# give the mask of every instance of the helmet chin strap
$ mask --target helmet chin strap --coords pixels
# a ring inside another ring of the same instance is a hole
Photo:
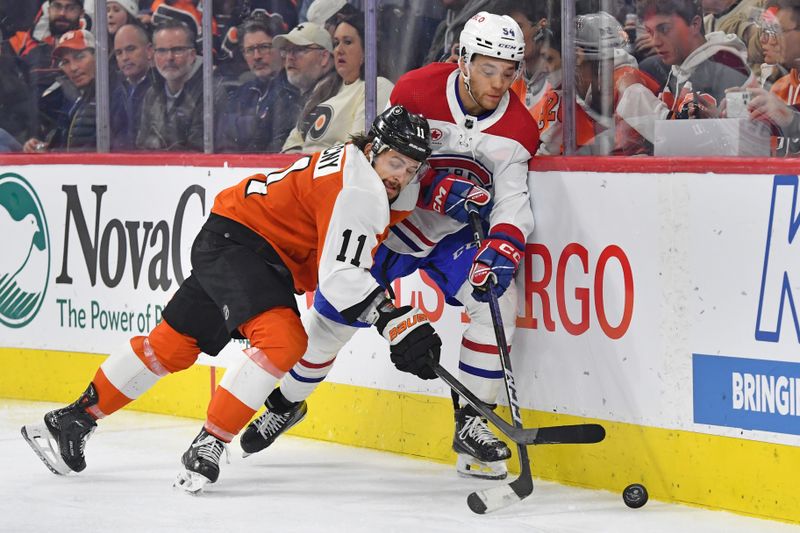
[[[466,73],[462,73],[464,80],[465,87],[467,90],[468,94],[473,101],[479,108],[484,109],[472,93],[470,83],[470,67],[468,63],[464,62],[464,69]]]

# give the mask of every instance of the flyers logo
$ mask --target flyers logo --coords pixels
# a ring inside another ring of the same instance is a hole
[[[307,134],[310,139],[317,140],[323,136],[329,127],[333,113],[333,108],[328,105],[318,105],[311,114],[310,119],[313,119],[312,125]]]

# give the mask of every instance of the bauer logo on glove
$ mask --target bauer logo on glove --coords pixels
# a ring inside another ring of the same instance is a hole
[[[423,322],[427,322],[428,318],[423,312],[420,312],[392,326],[389,332],[389,341],[394,342],[397,337],[407,331],[409,331],[416,325]]]
[[[431,365],[438,362],[440,357],[441,340],[429,322],[427,315],[418,308],[407,306],[396,308],[387,300],[376,307],[379,317],[374,324],[378,331],[390,344],[390,359],[398,370],[413,374],[423,379],[433,379],[437,377]]]

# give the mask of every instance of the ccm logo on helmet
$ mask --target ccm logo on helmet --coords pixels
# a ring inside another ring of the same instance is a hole
[[[414,325],[428,321],[427,315],[423,313],[419,313],[411,317],[406,319],[390,329],[389,338],[390,342],[394,341],[397,337],[414,326]]]

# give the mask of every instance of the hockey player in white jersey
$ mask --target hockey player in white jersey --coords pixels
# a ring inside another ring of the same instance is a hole
[[[513,281],[528,237],[534,226],[527,181],[530,160],[538,145],[538,129],[529,113],[509,88],[519,74],[525,46],[520,28],[511,17],[480,12],[467,22],[460,36],[460,59],[458,64],[434,63],[400,77],[389,101],[426,117],[430,126],[433,152],[428,161],[433,170],[423,182],[419,204],[408,219],[391,228],[389,239],[378,249],[372,274],[387,289],[392,281],[421,268],[437,283],[451,305],[464,306],[470,319],[460,347],[459,379],[483,401],[494,405],[502,384],[503,374],[486,295],[488,279],[494,278],[509,347],[515,327],[517,300]],[[350,339],[356,330],[328,305],[323,294],[317,291],[313,308],[303,321],[310,338],[307,351],[266,402],[268,410],[248,427],[240,440],[246,455],[269,446],[280,434],[303,418],[308,410],[305,400],[327,375],[340,348]],[[505,462],[511,455],[509,448],[492,433],[477,412],[454,396],[455,412],[454,449],[458,455],[457,470],[462,475],[502,480],[507,474]],[[472,234],[468,224],[467,201],[479,207],[488,235],[479,249],[472,245]]]

